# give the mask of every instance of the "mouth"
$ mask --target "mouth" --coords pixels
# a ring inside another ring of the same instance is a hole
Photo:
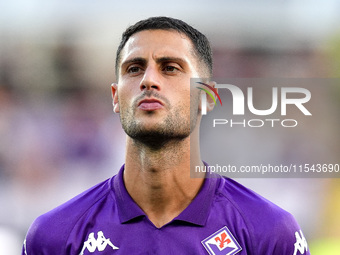
[[[138,104],[138,108],[145,111],[152,111],[163,108],[164,106],[162,102],[156,99],[150,98],[149,99],[145,99],[140,101]]]

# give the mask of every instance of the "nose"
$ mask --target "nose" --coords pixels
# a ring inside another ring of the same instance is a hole
[[[160,76],[158,72],[157,68],[149,66],[145,71],[144,74],[142,81],[141,79],[140,88],[142,90],[150,90],[154,89],[155,90],[160,90],[161,86],[160,81]]]

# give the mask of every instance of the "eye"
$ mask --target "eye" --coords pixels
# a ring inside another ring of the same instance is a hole
[[[141,71],[141,68],[137,66],[132,66],[128,68],[127,71],[129,73],[133,73],[133,74],[137,73]]]
[[[180,71],[179,67],[175,66],[177,65],[170,64],[172,65],[168,64],[170,65],[166,65],[163,69],[164,72],[172,74],[177,72]]]
[[[165,69],[165,71],[170,72],[172,72],[176,70],[177,69],[173,66],[166,66]]]

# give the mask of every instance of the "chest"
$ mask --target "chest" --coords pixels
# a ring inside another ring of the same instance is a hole
[[[84,229],[78,242],[69,242],[70,250],[74,250],[69,254],[75,254],[86,255],[91,254],[104,255],[139,254],[176,255],[181,254],[190,255],[205,254],[216,255],[249,254],[242,248],[243,244],[243,238],[235,237],[233,233],[225,226],[205,227],[179,224],[175,224],[158,229],[147,222],[142,221],[133,223],[98,225],[92,228]],[[70,236],[70,240],[74,239]]]

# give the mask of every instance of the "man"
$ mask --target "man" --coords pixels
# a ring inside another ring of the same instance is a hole
[[[102,254],[221,254],[225,255],[238,254],[293,254],[309,254],[306,241],[298,225],[291,215],[248,189],[227,178],[205,178],[201,176],[190,178],[190,166],[204,165],[200,157],[199,148],[199,126],[201,118],[200,90],[190,91],[190,77],[212,77],[212,58],[209,43],[205,36],[182,21],[165,17],[156,17],[143,20],[128,28],[123,35],[121,43],[117,51],[116,66],[116,75],[118,83],[112,85],[113,103],[114,112],[120,114],[122,126],[127,135],[126,156],[125,164],[117,175],[101,183],[37,219],[30,228],[24,244],[23,255]],[[214,103],[208,100],[207,109],[211,110]]]

